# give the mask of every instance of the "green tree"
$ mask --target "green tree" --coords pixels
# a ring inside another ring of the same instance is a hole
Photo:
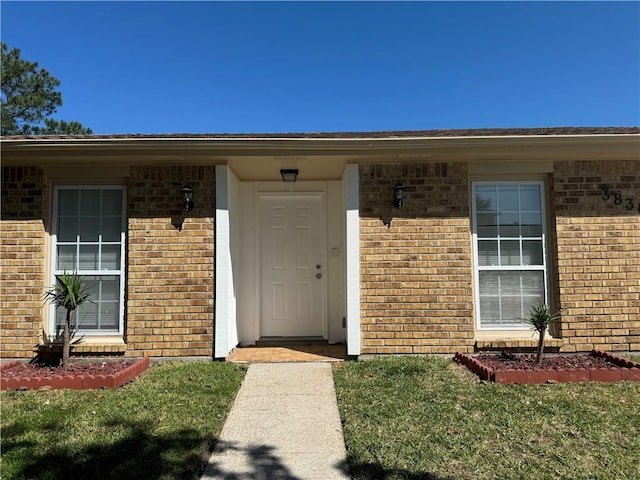
[[[63,339],[62,364],[65,369],[69,365],[71,340],[71,335],[74,313],[84,302],[89,300],[90,295],[82,279],[76,273],[70,274],[64,273],[56,277],[56,283],[50,290],[45,293],[45,297],[57,307],[61,307],[66,309],[66,313],[63,334]]]
[[[1,135],[20,135],[91,134],[92,130],[74,121],[68,122],[55,120],[51,117],[62,104],[62,94],[55,89],[60,85],[60,81],[54,77],[46,70],[38,67],[38,63],[26,61],[21,58],[19,49],[15,48],[9,50],[5,43],[1,41],[1,90],[0,94],[1,106]]]

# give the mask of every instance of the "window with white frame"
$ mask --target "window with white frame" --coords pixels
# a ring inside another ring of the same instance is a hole
[[[475,284],[478,325],[480,329],[509,329],[530,328],[524,321],[530,317],[531,307],[547,300],[547,280],[545,246],[546,242],[543,182],[474,182],[472,186],[473,192],[473,232],[475,261]]]
[[[54,189],[54,223],[52,240],[52,285],[57,274],[76,272],[82,277],[90,292],[90,301],[83,304],[76,313],[76,326],[78,333],[91,335],[110,334],[122,334],[124,310],[124,283],[125,211],[125,188],[121,186],[104,186],[59,186]],[[55,325],[51,325],[53,330],[64,323],[65,309],[54,310]]]

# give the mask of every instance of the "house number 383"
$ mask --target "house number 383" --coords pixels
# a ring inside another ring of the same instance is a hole
[[[640,214],[640,201],[627,197],[625,198],[619,190],[615,190],[607,186],[601,188],[602,193],[601,197],[603,201],[607,201],[612,199],[614,204],[618,206],[624,205],[625,209],[630,211],[637,208],[637,209]]]

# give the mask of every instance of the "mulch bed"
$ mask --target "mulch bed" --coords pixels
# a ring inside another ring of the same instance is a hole
[[[79,390],[105,388],[116,388],[132,381],[149,368],[149,358],[145,357],[137,361],[123,361],[93,362],[89,363],[81,362],[75,363],[66,368],[16,362],[11,362],[0,366],[0,390],[35,390],[74,389]]]
[[[608,352],[594,350],[589,354],[561,355],[546,355],[539,366],[535,361],[535,356],[528,354],[513,354],[505,353],[493,355],[485,354],[474,356],[465,354],[460,352],[455,355],[455,360],[468,368],[483,380],[506,384],[572,383],[589,381],[606,382],[629,381],[640,381],[640,363],[629,360]]]
[[[498,355],[482,354],[475,357],[484,364],[496,370],[500,369],[529,370],[563,369],[592,368],[604,368],[617,366],[605,357],[599,357],[588,354],[544,356],[540,365],[535,362],[535,355],[531,354],[507,354],[503,353]]]
[[[59,366],[55,367],[32,364],[18,364],[9,368],[2,368],[2,377],[8,378],[21,377],[52,377],[56,375],[64,376],[69,375],[106,375],[115,374],[125,369],[134,363],[127,361],[118,361],[116,362],[84,363],[79,363],[73,364],[66,368]]]

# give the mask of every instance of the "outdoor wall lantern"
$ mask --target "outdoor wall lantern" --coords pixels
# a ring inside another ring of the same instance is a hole
[[[295,183],[299,172],[298,169],[281,169],[280,172],[282,179],[284,183]]]
[[[403,206],[405,195],[404,185],[398,180],[394,187],[394,206],[399,209]]]
[[[193,194],[193,190],[191,186],[187,183],[181,190],[184,202],[184,210],[188,212],[194,208]]]

